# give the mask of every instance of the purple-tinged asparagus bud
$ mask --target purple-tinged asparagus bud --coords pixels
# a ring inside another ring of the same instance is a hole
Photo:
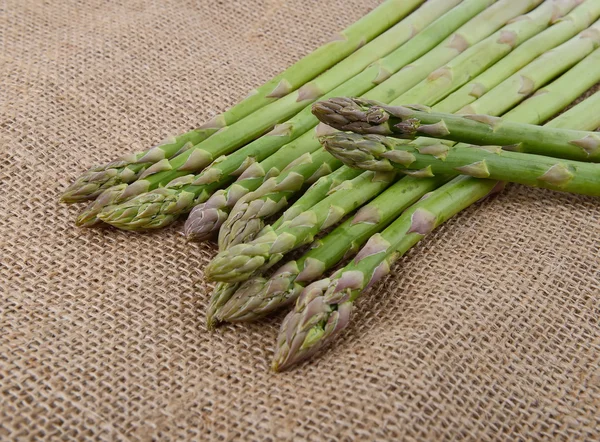
[[[228,214],[225,212],[217,208],[207,207],[208,201],[193,208],[184,226],[184,234],[188,240],[198,242],[207,240],[213,237],[217,233],[219,228],[227,218]]]

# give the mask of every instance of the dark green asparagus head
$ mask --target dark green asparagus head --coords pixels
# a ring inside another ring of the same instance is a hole
[[[356,98],[333,98],[315,103],[312,108],[313,114],[322,122],[338,130],[367,134],[390,134],[391,132],[387,124],[389,117],[388,113],[384,111],[380,104],[373,101]]]
[[[403,151],[394,151],[392,142],[385,137],[374,135],[362,135],[351,133],[339,133],[334,134],[321,137],[320,141],[326,150],[349,167],[366,170],[383,171],[389,171],[394,170],[394,167],[388,158],[389,156],[411,154]]]
[[[251,242],[244,244],[238,244],[220,252],[205,268],[205,275],[209,280],[225,282],[241,282],[246,280],[270,261],[274,256],[281,257],[278,250],[282,246],[284,251],[288,251],[295,240],[288,235],[277,235],[275,231],[271,230],[263,234]]]

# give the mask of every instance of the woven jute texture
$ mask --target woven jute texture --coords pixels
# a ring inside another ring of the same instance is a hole
[[[600,203],[595,199],[515,186],[465,211],[419,245],[395,266],[393,273],[359,301],[351,326],[326,353],[290,372],[276,375],[269,371],[272,349],[283,314],[249,325],[224,326],[212,334],[205,330],[204,317],[210,287],[203,279],[203,268],[216,251],[214,244],[187,245],[180,233],[182,224],[152,234],[132,234],[109,229],[87,230],[74,227],[73,219],[80,208],[57,203],[60,191],[85,168],[127,152],[140,150],[202,123],[372,9],[378,0],[258,0],[234,2],[215,0],[53,0],[0,0],[0,439],[131,440],[457,440],[598,440],[600,436]]]

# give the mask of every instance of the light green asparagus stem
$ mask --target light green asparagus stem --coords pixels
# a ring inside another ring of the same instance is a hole
[[[511,23],[478,44],[468,49],[444,66],[431,73],[428,77],[409,91],[396,98],[391,104],[421,103],[425,96],[427,102],[437,102],[488,68],[526,40],[540,33],[555,21],[576,6],[579,1],[571,0],[564,2],[562,0],[544,1],[544,3],[521,19]]]
[[[473,114],[490,114],[489,108],[499,109],[503,112],[507,111],[517,103],[530,95],[541,86],[554,78],[584,58],[597,48],[600,43],[600,20],[596,23],[570,40],[552,50],[545,53],[494,88],[497,92],[493,98],[486,94],[473,103],[462,108],[458,113]]]
[[[446,94],[451,92],[456,86],[461,84],[504,55],[517,45],[557,19],[576,5],[575,1],[564,2],[558,1],[550,1],[528,14],[521,20],[506,26],[500,31],[459,55],[447,65],[435,72],[450,73],[451,81],[444,77],[429,78],[402,96],[409,97],[416,102],[428,104],[440,99],[442,93]],[[262,217],[273,215],[273,211],[266,211],[265,204],[273,210],[279,210],[286,202],[287,198],[280,201],[278,195],[270,192],[261,198],[265,201],[258,201],[255,208],[250,208],[248,199],[239,206],[232,210],[232,216],[228,219],[224,216],[213,216],[206,219],[211,220],[218,219],[223,221],[219,237],[226,239],[219,241],[221,250],[228,246],[227,239],[233,238],[235,243],[243,242],[244,238],[237,239],[237,232],[247,233],[253,225],[256,229],[263,223],[255,218],[258,213]],[[394,76],[382,85],[369,92],[366,97],[378,96],[385,87],[385,93],[389,94],[389,83],[396,80],[404,74],[402,70],[398,76]],[[395,94],[404,89],[397,89],[408,85],[404,84],[393,89]],[[250,213],[242,214],[238,213],[249,209]],[[252,222],[248,223],[251,218]]]
[[[422,33],[418,34],[399,50],[381,60],[341,86],[335,89],[335,93],[343,92],[353,95],[359,95],[385,80],[389,74],[396,71],[429,50],[459,25],[490,4],[492,0],[469,0],[446,14],[431,25]],[[176,185],[169,183],[170,190],[167,196],[162,190],[158,199],[153,195],[148,196],[144,195],[139,200],[126,204],[126,208],[115,208],[117,214],[103,215],[102,220],[110,223],[117,219],[115,226],[127,229],[157,228],[163,226],[180,214],[190,210],[193,206],[203,202],[202,198],[190,199],[187,194],[192,193],[204,197],[207,171],[203,171],[203,176],[197,180],[189,176],[183,181],[178,181]],[[224,187],[232,181],[231,172],[240,169],[240,165],[249,158],[255,161],[260,161],[290,141],[317,124],[308,107],[292,119],[275,128],[272,132],[239,150],[217,164],[210,175],[211,185],[218,182],[218,187]],[[431,17],[451,7],[454,3],[437,0],[427,4],[391,30],[385,36],[398,28],[404,30],[403,39],[397,41],[397,46],[412,35],[419,27],[431,20]],[[517,12],[492,14],[486,11],[461,28],[473,33],[475,38],[484,33],[480,28],[487,29],[501,25],[500,19],[506,20],[507,15],[513,16]],[[177,208],[179,214],[171,213],[163,214],[159,211],[141,220],[135,218],[133,208],[136,203],[144,207],[150,199],[168,209]],[[279,165],[278,161],[291,156],[285,151],[269,164],[257,164],[243,176],[248,179],[259,178]],[[311,84],[318,86],[319,92],[328,90],[323,84],[323,78],[336,69],[348,70],[341,65],[350,63],[346,60],[316,80]],[[318,148],[317,141],[313,137],[300,149],[295,145],[296,150],[310,151]],[[383,47],[391,43],[380,44],[379,37],[369,45],[377,45],[377,50],[381,53]],[[177,198],[187,201],[189,206],[173,203]],[[124,209],[132,217],[130,222],[122,216]],[[212,222],[220,219],[221,215],[206,217]],[[486,17],[490,22],[481,22]],[[163,217],[164,223],[157,219]],[[159,178],[149,177],[154,181]],[[148,228],[143,223],[148,222]]]
[[[600,81],[600,49],[597,49],[552,83],[536,91],[535,94],[526,100],[519,106],[505,114],[504,118],[513,121],[526,121],[529,110],[527,105],[537,108],[539,122],[543,122],[550,118],[554,113],[554,104],[558,101],[565,106],[577,97]],[[596,115],[600,114],[596,108],[592,108],[592,115]],[[572,124],[565,127],[571,128],[576,126]],[[573,97],[574,91],[581,91]]]
[[[508,0],[497,2],[460,28],[447,39],[433,50],[390,77],[386,82],[372,89],[368,98],[384,102],[390,102],[415,87],[426,77],[436,70],[442,69],[445,64],[455,59],[465,60],[463,54],[471,51],[481,43],[488,48],[487,40],[481,41],[504,26],[509,21],[527,12],[540,4],[541,0],[526,1],[518,0]],[[469,69],[466,64],[462,62],[461,69]]]
[[[545,127],[549,128],[572,127],[586,127],[596,129],[600,126],[600,112],[597,111],[600,109],[600,90],[559,116],[545,124]],[[600,74],[597,75],[600,79]],[[524,104],[528,104],[526,101]]]
[[[471,103],[491,89],[541,55],[566,41],[585,29],[600,17],[600,0],[587,0],[552,26],[525,42],[489,69],[467,84],[458,89],[436,105],[437,110],[441,112],[452,112]]]
[[[217,133],[191,148],[169,160],[163,159],[144,172],[143,176],[126,188],[122,195],[112,203],[117,204],[149,191],[165,185],[178,178],[187,177],[204,168],[214,161],[236,150],[272,129],[267,136],[262,137],[241,153],[236,151],[226,164],[231,172],[238,170],[247,156],[257,157],[254,161],[260,161],[288,142],[296,138],[317,123],[307,110],[292,121],[285,122],[315,100],[360,73],[363,69],[391,52],[413,37],[421,29],[434,19],[456,4],[458,0],[437,0],[427,4],[331,68],[300,88],[259,109],[242,119],[230,125],[224,126],[218,122],[214,122],[215,129],[219,129]],[[348,92],[354,93],[357,86],[359,95],[363,87],[367,89],[374,86],[379,70],[373,67],[367,77],[363,76],[351,83]],[[477,2],[487,4],[494,0],[475,0]],[[409,5],[422,0],[410,0]],[[157,223],[152,221],[152,228],[157,228]],[[190,178],[188,182],[195,181]]]
[[[279,371],[310,357],[332,340],[347,325],[353,303],[367,285],[371,285],[389,269],[393,262],[419,241],[430,226],[441,222],[438,211],[444,204],[446,217],[465,207],[469,199],[476,201],[475,194],[483,191],[485,187],[495,189],[499,183],[467,177],[458,177],[409,209],[379,236],[374,237],[351,263],[332,277],[315,282],[304,290],[294,309],[284,320],[276,345],[273,369]],[[541,102],[534,100],[527,100],[519,106],[525,122],[532,124],[543,121],[542,113],[553,115],[569,103],[569,92],[571,101],[585,91],[585,87],[565,89],[556,86],[559,79],[547,88],[549,94],[557,100]],[[600,125],[600,117],[598,111],[589,116],[590,105],[588,99],[550,122],[546,126],[579,130],[592,130]],[[386,251],[373,254],[373,247],[377,250],[386,246]],[[436,205],[431,196],[439,198],[440,206]],[[422,206],[432,202],[435,210]],[[550,109],[536,107],[540,105],[550,104]],[[391,247],[387,246],[381,239],[387,240]],[[411,227],[416,220],[414,232]],[[598,100],[595,93],[593,100]],[[340,284],[341,279],[347,282]]]
[[[340,133],[322,138],[325,147],[331,154],[352,167],[365,170],[386,171],[398,170],[416,177],[428,177],[458,173],[475,177],[506,181],[585,195],[600,196],[600,165],[503,150],[501,146],[457,146],[451,147],[441,144],[421,147],[410,144],[400,144],[396,139],[375,135],[365,135]],[[593,154],[600,146],[600,140],[597,136],[584,139]]]
[[[76,202],[92,199],[111,186],[134,181],[155,163],[165,159],[169,159],[178,154],[187,143],[198,144],[216,132],[220,128],[231,125],[259,109],[290,93],[340,61],[383,32],[417,7],[423,0],[388,0],[335,36],[333,40],[320,47],[284,71],[250,93],[248,97],[227,111],[215,117],[204,126],[168,140],[148,151],[127,155],[104,165],[92,168],[77,179],[64,193],[61,199],[65,202]]]
[[[446,58],[451,58],[457,54],[457,48],[453,45],[458,39],[462,42],[473,40],[478,41],[500,26],[508,19],[523,11],[527,11],[540,0],[529,0],[525,2],[514,0],[501,0],[500,2],[487,9],[463,26],[454,34],[454,38],[450,37],[447,44],[443,44],[427,54],[428,63],[438,65]],[[102,216],[102,220],[125,229],[139,229],[144,228],[144,222],[148,223],[149,228],[155,228],[166,224],[157,219],[163,216],[160,210],[156,211],[152,210],[143,214],[143,219],[136,219],[132,203],[122,207],[116,208],[116,213]],[[178,196],[173,190],[175,186],[171,185],[172,190],[167,196],[163,191],[158,198],[154,196],[144,197],[137,202],[143,209],[147,208],[148,201],[152,201],[155,206],[160,205],[170,211],[164,217],[168,223],[176,216],[171,210],[185,211],[181,207],[188,208],[205,200],[191,201],[188,195],[181,195],[180,202],[185,201],[190,207],[175,202]],[[304,105],[309,104],[327,89],[322,86],[324,76],[329,75],[349,59],[347,59],[313,82],[309,99],[303,101]],[[180,173],[171,171],[166,175],[151,176],[146,182],[151,184],[148,188],[156,187],[156,182],[167,178],[171,179]],[[264,123],[271,116],[268,112],[266,115],[261,115],[256,124]],[[226,153],[226,146],[220,144],[216,147],[219,154]],[[138,180],[135,184],[135,192],[144,185]],[[411,69],[411,78],[418,74],[418,70],[413,70],[415,63]],[[205,193],[204,189],[193,189],[203,197]],[[394,88],[388,88],[386,93],[390,94],[394,93]],[[280,104],[288,98],[280,100],[269,107]],[[254,117],[268,108],[264,108],[251,116]],[[209,144],[218,134],[204,142]],[[128,188],[126,200],[130,198],[131,193]],[[202,152],[212,151],[204,146]],[[318,85],[318,93],[314,93],[315,89],[314,85]],[[287,132],[280,128],[275,132]],[[308,86],[304,86],[299,92],[305,90]],[[181,188],[182,183],[178,182],[177,186]],[[146,215],[152,211],[151,217]],[[122,215],[127,212],[127,217]],[[260,151],[265,152],[264,147]],[[278,109],[280,115],[282,110]],[[188,154],[184,153],[183,158]],[[398,81],[397,77],[394,81]]]
[[[395,173],[379,173],[369,172],[362,174],[353,180],[344,182],[342,186],[338,186],[329,196],[291,221],[284,223],[277,229],[271,228],[249,243],[236,245],[218,254],[205,269],[205,276],[211,280],[226,282],[240,282],[246,280],[257,271],[264,271],[279,261],[286,253],[312,241],[317,233],[336,224],[344,217],[390,185],[395,180]]]
[[[457,115],[435,112],[425,106],[389,106],[374,101],[352,98],[334,98],[313,104],[313,113],[322,121],[337,129],[362,134],[382,135],[406,139],[413,139],[419,136],[424,136],[480,145],[499,145],[508,150],[574,160],[596,162],[600,162],[600,136],[592,132],[550,128],[507,121],[501,118],[484,115]]]
[[[309,283],[322,276],[324,272],[331,268],[348,255],[353,254],[374,234],[382,230],[408,207],[428,192],[440,186],[445,180],[440,178],[422,179],[406,177],[392,185],[371,202],[360,209],[352,218],[347,220],[323,238],[315,242],[307,253],[297,260],[290,261],[278,269],[270,279],[255,277],[244,282],[225,304],[214,309],[218,320],[231,322],[255,320],[295,300],[304,287]]]
[[[494,188],[496,182],[489,180],[477,180],[466,177],[459,177],[430,193],[427,198],[420,201],[412,206],[380,234],[373,235],[351,263],[338,272],[330,279],[320,280],[308,286],[299,297],[294,308],[283,321],[277,341],[272,368],[276,371],[283,370],[313,355],[332,340],[348,325],[353,304],[363,290],[367,289],[388,273],[392,264],[415,244],[434,229],[460,211],[489,194]]]

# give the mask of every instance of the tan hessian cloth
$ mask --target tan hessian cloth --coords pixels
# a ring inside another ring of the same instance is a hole
[[[201,270],[216,251],[214,244],[188,245],[180,234],[181,222],[169,230],[148,234],[132,234],[109,229],[86,230],[74,227],[73,220],[80,207],[57,203],[61,190],[86,168],[128,152],[146,149],[167,136],[191,129],[229,106],[374,7],[379,0],[152,1],[148,0],[0,0],[0,439],[141,440],[193,439],[198,440],[437,440],[600,439],[600,201],[595,199],[512,185],[501,195],[471,208],[438,230],[396,265],[392,274],[359,302],[351,326],[326,354],[285,374],[269,373],[273,345],[283,314],[248,326],[226,326],[211,334],[204,330],[204,317],[209,289]]]

